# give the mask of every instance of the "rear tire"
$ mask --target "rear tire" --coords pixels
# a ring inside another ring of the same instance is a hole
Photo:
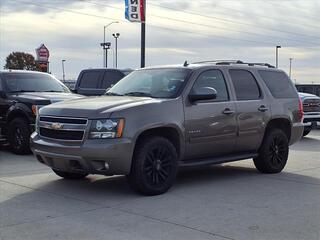
[[[255,165],[258,170],[263,173],[277,173],[281,172],[284,168],[287,162],[288,157],[289,149],[288,139],[286,135],[282,130],[278,129],[272,129],[267,132],[262,144],[260,148],[258,157],[253,159]]]
[[[137,144],[134,154],[131,171],[127,178],[129,184],[133,190],[144,195],[158,195],[167,191],[173,184],[177,174],[178,162],[178,157],[176,149],[172,143],[167,138],[155,136],[144,139]]]
[[[52,169],[54,173],[60,177],[67,179],[74,180],[83,179],[89,174],[83,173],[79,173],[67,172],[54,169]]]
[[[304,128],[303,137],[307,136],[311,131],[312,130],[312,126],[307,126],[305,127]]]
[[[11,150],[16,154],[22,155],[25,154],[30,153],[30,149],[29,145],[30,139],[30,129],[28,124],[25,119],[21,118],[16,118],[9,123],[8,135],[8,139],[10,146]]]

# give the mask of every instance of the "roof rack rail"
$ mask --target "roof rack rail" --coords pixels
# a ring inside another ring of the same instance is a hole
[[[269,68],[274,68],[276,67],[272,65],[267,63],[242,63],[244,64],[248,64],[248,66],[256,66],[254,65],[261,66],[265,66]]]
[[[213,63],[218,63],[222,62],[229,63],[235,63],[239,62],[239,63],[243,61],[237,60],[207,60],[205,61],[194,62],[191,64],[198,64]]]
[[[218,65],[226,65],[237,64],[241,64],[251,66],[264,66],[270,68],[276,68],[272,65],[267,63],[256,63],[244,62],[240,60],[207,60],[209,61],[205,61],[195,62],[191,64],[201,64],[212,63]]]

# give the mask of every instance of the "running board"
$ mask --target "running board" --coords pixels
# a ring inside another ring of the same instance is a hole
[[[248,159],[257,157],[259,155],[256,153],[247,153],[245,154],[235,154],[222,157],[210,158],[205,158],[188,160],[184,160],[179,162],[179,166],[182,167],[189,167],[202,166],[209,165],[218,164],[236,161]]]

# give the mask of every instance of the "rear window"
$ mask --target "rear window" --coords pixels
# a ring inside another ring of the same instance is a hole
[[[121,79],[124,77],[124,74],[120,72],[116,71],[106,71],[103,78],[102,88],[106,89],[113,86],[114,85]]]
[[[88,72],[84,72],[82,75],[79,86],[81,88],[96,89],[100,88],[99,87],[101,72],[99,71],[86,71]]]
[[[261,77],[266,84],[267,86],[274,98],[294,98],[297,96],[296,91],[293,85],[290,81],[291,81],[284,72],[280,72],[263,70],[259,70],[261,71],[258,71]]]

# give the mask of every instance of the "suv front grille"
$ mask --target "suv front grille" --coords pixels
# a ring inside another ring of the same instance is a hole
[[[304,100],[303,104],[303,108],[304,112],[320,112],[320,100],[316,99],[308,99]]]
[[[82,141],[84,137],[85,132],[88,120],[87,119],[75,118],[54,117],[48,116],[40,116],[39,121],[39,131],[40,135],[47,138],[60,140],[71,141]]]
[[[83,138],[84,132],[82,131],[76,131],[58,130],[48,129],[44,128],[40,128],[40,135],[45,137],[54,139],[63,140],[77,140],[81,141]]]

